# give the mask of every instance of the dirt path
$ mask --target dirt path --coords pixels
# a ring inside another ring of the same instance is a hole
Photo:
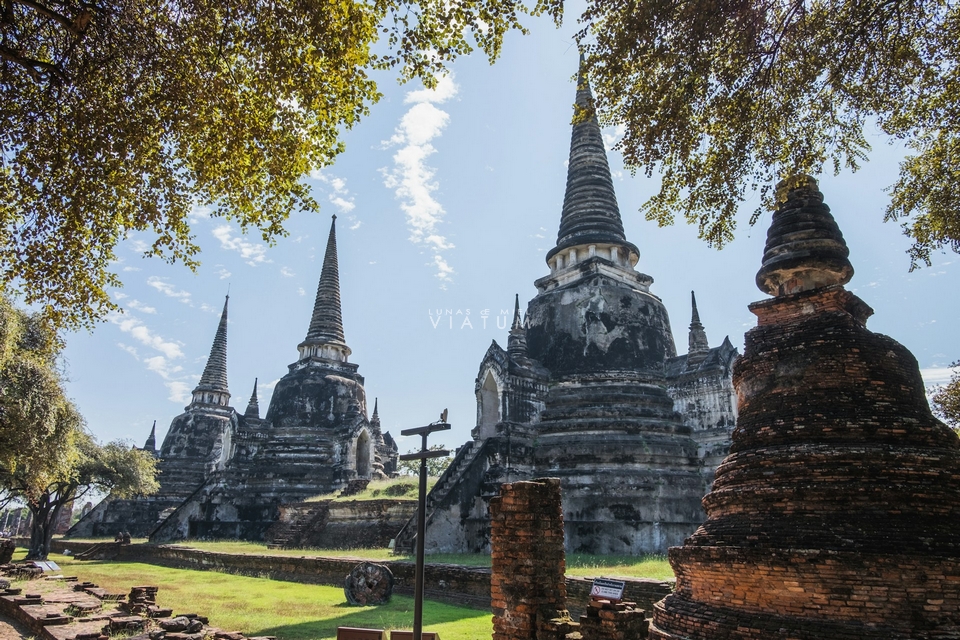
[[[33,637],[23,625],[0,614],[0,640],[23,640]]]

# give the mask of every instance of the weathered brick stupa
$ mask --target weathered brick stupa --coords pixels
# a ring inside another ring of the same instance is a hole
[[[566,543],[570,550],[591,553],[662,553],[692,533],[704,518],[701,502],[714,472],[703,456],[723,457],[736,417],[730,366],[738,354],[728,341],[711,350],[694,305],[689,355],[677,356],[666,307],[650,288],[654,278],[636,271],[640,250],[626,239],[590,88],[582,73],[576,91],[577,110],[584,114],[573,123],[566,188],[556,246],[545,257],[551,273],[535,282],[538,291],[522,321],[518,302],[505,351],[494,341],[483,359],[476,383],[478,410],[474,440],[461,447],[448,472],[436,485],[428,500],[427,548],[431,551],[479,551],[489,548],[490,522],[487,503],[503,483],[549,475],[561,479]],[[412,545],[414,530],[411,524],[398,537],[398,548]],[[676,409],[673,391],[683,398]],[[709,434],[702,447],[699,433]]]
[[[223,450],[229,450],[226,464],[214,473],[150,535],[151,542],[196,537],[262,539],[267,529],[278,519],[280,504],[300,502],[310,497],[342,489],[351,480],[384,476],[384,465],[396,466],[396,445],[389,445],[380,430],[379,418],[368,420],[363,376],[358,373],[358,365],[347,361],[351,351],[344,338],[340,296],[335,220],[333,216],[313,311],[306,338],[298,345],[299,358],[276,385],[265,417],[261,421],[255,392],[245,413],[243,428],[235,430]]]
[[[227,378],[227,332],[228,296],[225,302],[207,362],[197,387],[193,390],[190,404],[172,422],[158,453],[155,448],[155,423],[143,449],[158,455],[159,491],[153,496],[122,500],[109,498],[100,503],[69,530],[68,535],[84,537],[114,536],[120,530],[127,530],[135,537],[145,537],[155,528],[163,517],[179,505],[205,482],[211,472],[225,464],[229,451],[223,445],[242,420],[231,406]]]
[[[663,640],[788,638],[792,639],[960,638],[960,440],[930,413],[916,359],[901,345],[864,327],[872,309],[843,287],[854,274],[842,236],[812,177],[801,176],[778,185],[779,206],[774,215],[756,284],[774,298],[749,305],[759,324],[746,334],[745,354],[735,365],[734,381],[739,397],[739,418],[730,453],[718,469],[712,492],[703,499],[708,519],[684,545],[670,550],[670,560],[677,577],[677,591],[657,604],[651,636]]]

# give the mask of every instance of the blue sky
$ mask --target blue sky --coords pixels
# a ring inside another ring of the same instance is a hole
[[[160,439],[174,416],[181,413],[202,371],[229,286],[230,304],[228,371],[233,406],[244,411],[255,377],[259,378],[261,413],[265,414],[272,387],[297,357],[296,346],[306,335],[331,214],[336,213],[345,337],[365,379],[369,403],[378,396],[383,426],[393,433],[432,421],[447,407],[453,430],[434,437],[453,448],[467,440],[475,421],[474,381],[480,360],[492,340],[506,343],[506,316],[519,292],[522,306],[537,293],[533,281],[549,272],[543,258],[555,242],[563,196],[578,53],[571,39],[574,25],[557,31],[548,20],[533,20],[531,36],[508,36],[502,59],[492,66],[480,55],[458,61],[435,93],[413,85],[398,86],[388,74],[377,78],[384,96],[365,120],[343,136],[348,151],[309,181],[324,211],[291,216],[288,236],[267,247],[257,235],[242,236],[237,225],[197,212],[190,222],[203,251],[199,272],[140,257],[149,235],[133,235],[120,247],[117,267],[125,286],[112,295],[126,309],[88,333],[70,334],[65,354],[68,391],[100,440],[128,439],[141,445],[155,419]],[[902,151],[876,132],[867,132],[875,153],[859,173],[820,177],[821,188],[847,240],[856,274],[848,286],[877,311],[867,326],[903,342],[917,358],[929,384],[947,380],[949,362],[960,359],[957,255],[938,254],[932,267],[908,273],[907,240],[897,225],[881,223],[887,199],[884,189],[894,181]],[[689,225],[661,228],[644,220],[637,208],[657,190],[656,178],[631,177],[614,151],[609,156],[627,237],[642,251],[638,269],[654,278],[652,290],[666,302],[679,353],[686,351],[690,290],[696,291],[701,318],[713,347],[727,335],[742,352],[743,333],[756,324],[746,305],[764,297],[754,283],[771,214],[752,227],[746,223],[757,202],[745,202],[736,240],[720,252],[706,247]],[[417,444],[400,440],[401,452]],[[610,145],[618,133],[609,129]]]

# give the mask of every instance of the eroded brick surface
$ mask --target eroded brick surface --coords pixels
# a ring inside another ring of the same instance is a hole
[[[529,482],[517,482],[502,485],[500,494],[491,500],[492,548],[491,603],[494,616],[493,640],[531,640],[563,637],[572,629],[565,605],[566,596],[563,518],[559,479],[541,479]]]
[[[746,351],[733,370],[740,411],[730,454],[717,470],[713,491],[703,499],[708,519],[683,547],[671,549],[670,560],[677,577],[677,591],[656,605],[652,636],[660,639],[759,638],[960,638],[960,448],[957,436],[930,414],[916,360],[902,345],[865,327],[870,307],[842,286],[853,272],[842,265],[841,237],[820,219],[830,215],[815,187],[787,200],[775,216],[759,283],[777,297],[751,306],[759,321],[746,337]],[[824,242],[830,246],[822,258],[815,250]]]

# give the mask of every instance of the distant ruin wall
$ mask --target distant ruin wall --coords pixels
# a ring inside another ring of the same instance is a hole
[[[284,548],[385,548],[415,513],[417,504],[415,500],[387,500],[339,501],[328,500],[280,505],[280,519],[266,532],[265,537],[268,544]]]

